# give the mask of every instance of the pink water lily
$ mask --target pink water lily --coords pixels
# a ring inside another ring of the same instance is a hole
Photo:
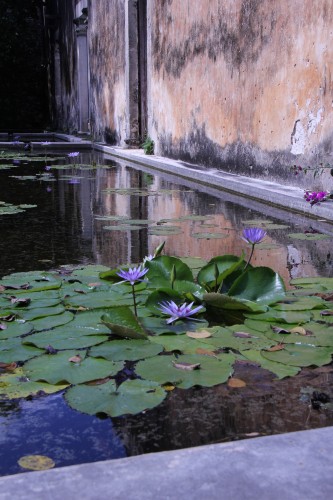
[[[179,306],[175,302],[171,301],[165,301],[158,304],[160,305],[159,310],[163,313],[170,316],[167,321],[167,325],[179,319],[186,319],[200,311],[204,306],[200,305],[192,309],[194,302],[189,304],[185,303]]]

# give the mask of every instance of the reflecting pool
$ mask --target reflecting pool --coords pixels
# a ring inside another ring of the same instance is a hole
[[[204,188],[189,180],[180,180],[172,175],[161,175],[148,168],[141,168],[96,152],[79,152],[78,156],[59,151],[52,155],[46,145],[45,151],[0,157],[0,250],[1,254],[0,275],[33,270],[58,270],[62,266],[95,263],[113,268],[125,263],[139,263],[165,240],[165,254],[184,258],[196,257],[205,261],[222,254],[249,255],[250,249],[241,238],[241,231],[247,227],[263,226],[268,233],[264,242],[256,247],[252,263],[256,266],[269,266],[280,273],[288,286],[290,279],[307,276],[332,276],[332,249],[333,227],[325,221],[316,221],[210,188]],[[276,381],[273,374],[250,364],[239,363],[234,376],[246,381],[246,388],[234,389],[224,384],[211,388],[175,389],[158,408],[137,415],[112,418],[91,417],[70,409],[60,394],[35,397],[29,400],[3,400],[0,404],[0,475],[23,472],[17,462],[21,456],[31,454],[47,455],[61,466],[220,442],[251,437],[332,425],[333,410],[317,410],[310,404],[309,393],[314,387],[332,397],[332,366],[303,370],[298,376]]]

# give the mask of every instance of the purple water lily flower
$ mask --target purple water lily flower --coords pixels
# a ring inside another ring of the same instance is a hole
[[[179,306],[175,302],[171,301],[165,301],[159,304],[159,310],[165,314],[170,315],[170,317],[167,321],[167,325],[179,319],[186,319],[200,311],[204,307],[201,305],[196,307],[192,309],[193,302],[189,304],[185,303]]]
[[[258,244],[259,243],[266,237],[267,233],[266,231],[260,228],[246,228],[247,229],[244,229],[242,235],[243,233],[242,239],[246,242],[252,245]]]
[[[329,195],[329,192],[325,191],[313,192],[306,191],[304,195],[305,200],[311,204],[312,205],[326,200],[328,195]]]
[[[127,271],[123,270],[120,271],[116,274],[119,276],[125,281],[128,281],[132,286],[136,283],[134,282],[143,281],[142,277],[147,273],[149,269],[144,267],[141,265],[137,266],[139,267],[129,268]]]
[[[67,155],[69,157],[76,157],[81,153],[77,152],[72,152]]]

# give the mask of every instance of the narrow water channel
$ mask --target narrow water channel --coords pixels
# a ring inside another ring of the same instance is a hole
[[[325,221],[320,222],[275,209],[216,190],[201,187],[190,180],[180,182],[173,176],[157,175],[148,168],[141,169],[126,162],[117,162],[101,153],[82,152],[77,156],[68,157],[68,153],[57,152],[54,159],[46,151],[33,161],[28,157],[0,160],[0,231],[0,276],[23,271],[57,269],[61,266],[97,263],[113,268],[126,263],[139,263],[165,240],[165,254],[181,257],[196,257],[207,261],[216,255],[249,253],[249,249],[240,237],[245,226],[262,225],[268,232],[265,242],[256,248],[252,264],[274,267],[288,284],[291,278],[310,276],[332,276],[332,250],[333,228]],[[28,400],[0,401],[0,475],[23,472],[17,462],[22,455],[39,454],[50,456],[60,466],[220,442],[251,437],[333,425],[333,412],[313,410],[306,397],[306,388],[314,385],[331,394],[332,368],[305,369],[296,377],[275,381],[273,373],[240,363],[235,372],[247,385],[241,391],[222,385],[207,389],[175,390],[159,407],[138,415],[104,419],[81,414],[69,408],[60,394]],[[23,211],[7,213],[5,207],[20,206]]]

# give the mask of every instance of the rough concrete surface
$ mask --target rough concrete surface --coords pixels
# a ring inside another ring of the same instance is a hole
[[[64,500],[78,498],[82,500],[104,499],[149,500],[171,500],[175,499],[212,500],[218,499],[229,500],[278,500],[282,499],[295,500],[327,500],[333,496],[333,432],[331,428],[313,430],[244,440],[223,444],[212,445],[109,461],[86,464],[38,472],[33,472],[0,478],[0,500]]]

